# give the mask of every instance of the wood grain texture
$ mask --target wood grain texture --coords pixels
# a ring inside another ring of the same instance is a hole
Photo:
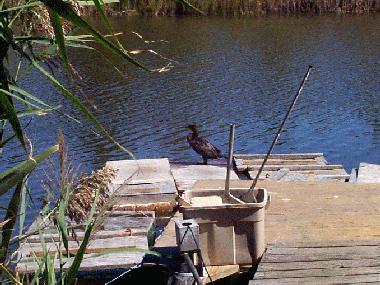
[[[368,241],[344,240],[346,241],[316,242],[312,241],[294,242],[287,243],[281,242],[268,245],[267,252],[265,253],[250,285],[257,284],[346,284],[357,283],[380,282],[380,262],[378,258],[380,249],[379,246],[379,241]]]

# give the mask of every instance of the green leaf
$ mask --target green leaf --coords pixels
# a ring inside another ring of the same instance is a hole
[[[17,279],[16,278],[12,273],[12,272],[7,269],[3,264],[0,264],[0,272],[4,272],[7,277],[8,277],[10,281],[11,279],[12,284],[17,285],[22,285],[22,283]]]
[[[23,96],[28,98],[46,107],[46,109],[41,109],[41,111],[48,110],[52,110],[56,111],[62,115],[75,122],[79,124],[81,124],[81,122],[75,118],[67,114],[66,114],[59,110],[60,106],[52,106],[46,103],[35,96],[31,94],[25,90],[18,87],[14,85],[10,85],[9,88],[11,90],[18,93]]]
[[[21,102],[22,102],[31,107],[39,108],[40,107],[26,100],[15,94],[2,89],[0,89],[0,92],[2,92],[10,97],[12,97]]]
[[[16,111],[13,106],[8,95],[6,94],[6,90],[0,89],[0,111],[3,113],[10,123],[15,133],[24,149],[26,151],[26,147],[24,137],[22,130],[22,128],[17,116]]]
[[[93,223],[90,223],[87,228],[85,232],[84,237],[75,257],[69,269],[64,277],[66,282],[66,285],[75,285],[76,276],[88,245],[90,238],[91,233],[94,225]]]
[[[25,110],[17,113],[18,118],[20,118],[26,116],[36,116],[34,115],[40,116],[45,115],[50,111],[54,111],[61,107],[62,106],[55,106],[57,107],[45,108],[38,108]]]
[[[32,2],[28,4],[22,5],[17,5],[17,6],[6,9],[2,9],[0,10],[0,14],[3,13],[8,13],[8,12],[21,10],[26,8],[30,8],[40,6],[42,5],[42,2],[38,1],[34,2]]]
[[[4,172],[0,173],[0,196],[7,192],[11,188],[14,186],[28,174],[32,172],[37,165],[42,161],[58,150],[58,145],[55,145],[35,156],[27,160],[20,163],[14,167]]]
[[[127,153],[130,157],[134,159],[134,155],[128,150],[117,142],[108,132],[97,120],[93,114],[88,109],[84,104],[82,104],[78,98],[68,90],[57,80],[40,65],[36,62],[37,61],[32,60],[32,64],[42,73],[63,93],[65,97],[71,101],[74,105],[76,107],[88,118],[93,125],[101,131],[107,136],[109,140],[116,144],[120,149]]]
[[[160,253],[150,250],[142,249],[134,247],[124,247],[120,248],[117,248],[105,250],[99,253],[91,254],[92,255],[88,257],[91,258],[102,256],[108,254],[118,253],[129,252],[136,252],[143,253],[160,257],[161,255]]]
[[[67,46],[75,48],[81,48],[85,49],[96,50],[92,47],[84,44],[74,43],[67,42],[66,45]]]
[[[9,247],[9,243],[13,233],[15,225],[19,207],[20,202],[20,198],[23,187],[23,182],[24,176],[17,182],[17,185],[13,193],[8,205],[4,219],[5,220],[11,219],[5,224],[2,231],[0,235],[0,264],[4,264],[8,254]]]
[[[136,60],[134,59],[123,49],[118,48],[117,46],[102,35],[83,19],[74,12],[71,7],[68,3],[61,0],[41,0],[45,5],[59,14],[63,18],[80,28],[84,29],[85,31],[93,36],[96,42],[97,42],[110,51],[119,56],[125,59],[131,63],[147,71],[160,71],[160,69],[156,70],[150,69],[146,67]]]
[[[69,190],[66,186],[65,188],[62,194],[63,194],[59,202],[58,213],[56,217],[59,229],[59,231],[62,237],[62,240],[68,256],[69,256],[68,236],[68,232],[67,225],[65,218],[65,214],[68,206],[69,198]]]
[[[27,188],[28,180],[26,179],[22,189],[20,203],[20,212],[19,217],[20,215],[19,222],[19,230],[18,235],[21,236],[22,236],[23,232],[23,229],[25,221],[27,208],[27,198],[26,200],[27,192]]]
[[[53,28],[54,32],[55,40],[58,46],[58,51],[63,61],[69,75],[71,76],[71,72],[66,51],[65,42],[62,23],[60,18],[58,14],[55,10],[48,8],[50,18]]]
[[[100,15],[102,20],[110,33],[113,34],[115,34],[114,30],[111,24],[108,19],[107,15],[106,15],[102,6],[104,5],[104,0],[101,0],[101,2],[98,0],[93,0],[93,4],[94,3],[96,8]],[[124,48],[116,36],[112,37],[115,39],[117,44],[119,48],[125,52]]]

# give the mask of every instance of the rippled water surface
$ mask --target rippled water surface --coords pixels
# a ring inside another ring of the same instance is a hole
[[[364,161],[380,164],[380,16],[358,17],[245,18],[235,19],[209,18],[142,18],[128,17],[112,19],[116,30],[125,33],[121,38],[125,44],[132,48],[151,48],[176,61],[172,71],[158,74],[144,72],[113,58],[109,57],[125,74],[121,78],[99,55],[83,50],[71,50],[70,58],[84,79],[79,84],[92,103],[97,107],[96,114],[98,118],[122,144],[129,148],[138,158],[166,157],[178,160],[199,160],[196,154],[190,150],[185,139],[187,132],[185,126],[190,123],[196,123],[202,126],[201,133],[222,149],[226,149],[228,138],[228,122],[237,124],[235,152],[246,153],[261,153],[267,150],[276,130],[286,111],[309,64],[315,67],[274,152],[323,152],[330,163],[343,163],[348,170]],[[62,127],[70,148],[71,157],[81,164],[84,171],[104,165],[107,160],[128,158],[106,139],[81,126],[76,125],[54,115],[50,115],[33,120],[32,127],[38,130],[28,133],[38,151],[54,141],[57,128]],[[32,72],[32,76],[22,83],[29,91],[42,92],[47,99],[54,103],[60,102],[67,112],[73,112],[71,105],[52,95],[54,89],[45,87],[37,72]],[[147,45],[132,35],[132,31],[138,32],[147,40],[165,40]],[[144,61],[155,65],[164,63],[151,57],[139,56]],[[9,160],[17,158],[15,149],[10,146],[8,154],[12,153]],[[61,80],[66,80],[62,73]]]

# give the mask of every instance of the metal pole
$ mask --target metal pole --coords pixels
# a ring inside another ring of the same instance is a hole
[[[188,254],[189,253],[185,253],[183,254],[185,261],[189,267],[198,285],[203,285],[203,284],[202,280],[201,280],[196,268],[195,267],[191,259]]]
[[[304,86],[304,85],[308,78],[312,67],[310,64],[303,78],[296,94],[283,120],[279,127],[279,128],[265,157],[249,190],[239,198],[241,198],[245,199],[242,197],[249,198],[255,198],[254,195],[250,195],[255,188],[257,184],[258,180],[269,157],[284,127],[287,120],[297,101]]]

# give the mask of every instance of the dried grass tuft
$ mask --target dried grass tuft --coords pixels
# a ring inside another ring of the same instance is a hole
[[[78,183],[74,188],[70,197],[69,203],[66,214],[72,220],[78,223],[82,222],[86,219],[91,208],[94,202],[97,191],[99,192],[99,198],[97,204],[97,210],[101,207],[106,203],[109,196],[109,185],[112,179],[116,176],[117,170],[109,167],[104,167],[104,168],[94,171],[88,176],[83,176],[79,179]]]
[[[24,25],[25,33],[34,35],[35,36],[40,36],[47,37],[53,40],[54,36],[54,31],[50,19],[48,10],[44,5],[39,7],[35,7],[31,9],[25,10],[20,16],[21,23]],[[25,5],[27,1],[21,0],[12,0],[6,3],[8,8],[15,7],[21,5]],[[80,6],[77,0],[69,0],[68,2],[71,6],[74,11],[80,16],[81,12]],[[71,31],[73,25],[65,20],[62,19],[62,27],[65,34]]]

